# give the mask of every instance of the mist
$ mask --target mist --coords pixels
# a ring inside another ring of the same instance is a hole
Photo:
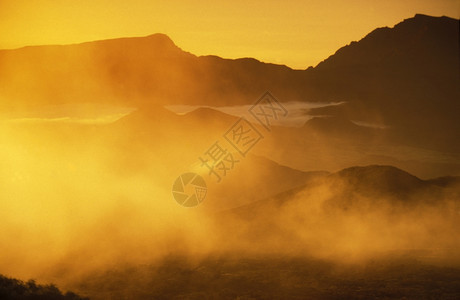
[[[362,264],[370,260],[405,255],[433,264],[458,264],[459,258],[455,251],[459,247],[458,186],[442,188],[417,179],[423,186],[401,196],[402,191],[390,185],[377,193],[356,186],[345,176],[324,172],[297,182],[292,191],[276,194],[276,184],[283,191],[294,174],[277,176],[279,165],[266,168],[256,158],[246,158],[219,184],[213,182],[212,176],[205,177],[209,185],[208,197],[200,206],[192,208],[181,207],[172,197],[171,188],[174,179],[197,161],[198,157],[222,130],[187,118],[186,128],[193,124],[195,131],[191,136],[178,125],[163,123],[140,133],[136,123],[126,131],[118,131],[117,123],[98,125],[69,124],[64,128],[55,125],[3,124],[0,153],[3,158],[0,176],[2,205],[0,212],[2,256],[0,267],[6,275],[55,282],[65,287],[71,287],[88,276],[122,266],[157,265],[175,255],[195,265],[211,257],[286,257],[324,260],[343,265]],[[263,182],[274,175],[270,192],[256,192],[268,188]],[[381,183],[378,177],[367,182],[377,185]],[[268,142],[262,145],[264,151],[273,146]],[[118,122],[130,121],[122,118]],[[207,170],[201,170],[204,177]]]
[[[156,34],[141,38],[125,38],[59,46],[36,46],[13,50],[0,50],[0,274],[24,280],[33,279],[42,284],[52,283],[93,299],[305,299],[369,298],[435,296],[454,299],[458,281],[460,236],[460,167],[457,108],[458,90],[458,55],[451,43],[458,47],[458,20],[417,15],[391,28],[378,28],[358,42],[347,45],[313,69],[297,70],[248,58],[231,60],[213,56],[197,56],[180,49],[166,34]],[[248,149],[237,148],[235,126],[247,122],[253,135],[244,138]],[[254,112],[265,104],[280,115]],[[202,185],[184,179],[190,172]]]

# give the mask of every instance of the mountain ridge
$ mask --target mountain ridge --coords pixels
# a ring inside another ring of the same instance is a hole
[[[342,210],[359,209],[370,206],[379,209],[389,205],[398,210],[405,209],[419,205],[428,205],[436,203],[430,197],[437,198],[446,191],[457,197],[454,201],[459,201],[459,192],[458,177],[451,177],[447,180],[443,177],[423,180],[397,167],[386,165],[369,165],[365,166],[352,166],[333,173],[324,173],[318,172],[303,185],[281,192],[269,198],[256,201],[231,209],[220,212],[219,215],[232,216],[250,220],[259,210],[263,210],[268,206],[273,206],[278,209],[283,206],[296,201],[297,196],[303,193],[317,193],[318,187],[325,186],[330,188],[330,194],[323,203],[325,208]],[[427,199],[417,199],[418,195],[428,196]],[[363,201],[363,197],[368,200],[373,201]]]
[[[459,107],[460,90],[457,85],[460,80],[458,50],[458,20],[446,17],[432,17],[417,15],[399,23],[392,28],[381,28],[373,31],[360,40],[343,47],[315,67],[304,70],[294,70],[284,65],[268,64],[252,58],[244,58],[231,60],[213,56],[196,56],[177,47],[171,39],[162,33],[140,38],[113,39],[63,46],[44,46],[15,50],[0,50],[0,95],[4,100],[0,105],[0,110],[15,110],[35,105],[50,105],[80,102],[105,103],[141,108],[156,105],[186,104],[193,105],[226,106],[252,103],[268,89],[282,101],[320,102],[343,101],[347,102],[340,106],[314,109],[316,114],[337,116],[364,123],[370,123],[374,120],[389,127],[388,132],[394,141],[410,145],[457,152],[460,148],[460,130],[456,115]]]

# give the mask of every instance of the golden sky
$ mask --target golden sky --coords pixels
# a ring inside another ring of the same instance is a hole
[[[27,45],[50,44],[64,44],[111,38],[130,36],[144,36],[159,32],[169,35],[180,48],[198,55],[215,54],[226,58],[253,57],[263,61],[284,64],[294,68],[302,69],[318,63],[352,40],[358,40],[377,27],[391,26],[418,13],[439,16],[443,15],[460,18],[460,0],[379,0],[355,0],[345,1],[333,0],[249,1],[235,0],[231,1],[213,0],[200,1],[182,0],[157,1],[141,0],[0,0],[0,48],[17,48]]]

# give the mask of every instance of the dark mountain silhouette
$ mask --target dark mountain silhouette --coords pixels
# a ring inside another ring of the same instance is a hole
[[[110,126],[120,130],[122,129],[129,130],[139,130],[146,127],[153,129],[155,129],[155,125],[160,126],[165,126],[177,123],[177,121],[181,119],[178,115],[168,110],[160,105],[151,105],[150,107],[136,110],[114,122]]]
[[[148,107],[143,107],[123,117],[105,128],[110,135],[115,136],[120,132],[125,133],[137,144],[141,147],[145,147],[149,142],[153,142],[156,148],[164,146],[167,148],[176,147],[192,147],[197,144],[205,144],[210,142],[227,131],[238,119],[235,117],[210,108],[199,108],[187,113],[183,115],[178,115],[160,105],[151,105]]]
[[[296,196],[304,192],[304,197],[309,195],[310,191],[314,194],[318,187],[325,187],[330,193],[323,205],[327,210],[334,209],[344,210],[370,208],[378,210],[389,207],[399,210],[420,205],[432,205],[441,203],[445,195],[456,195],[455,201],[460,201],[459,185],[444,185],[437,183],[446,181],[442,179],[422,180],[400,169],[390,166],[371,165],[362,167],[351,167],[332,174],[318,173],[306,180],[304,185],[282,192],[273,197],[254,202],[225,212],[226,216],[236,216],[243,219],[250,220],[256,215],[262,216],[268,205],[279,208],[293,201],[297,201]]]
[[[293,70],[285,66],[265,63],[249,58],[231,60],[212,56],[199,57],[181,50],[167,36],[160,34],[139,38],[125,38],[62,46],[36,46],[0,51],[0,95],[3,99],[0,110],[13,110],[36,105],[83,102],[119,104],[141,108],[154,105],[175,104],[231,105],[254,102],[265,90],[270,90],[282,101],[346,101],[344,105],[313,109],[311,113],[318,115],[335,115],[348,120],[387,125],[386,131],[393,142],[455,152],[460,150],[459,123],[456,116],[459,109],[460,90],[459,57],[459,21],[451,18],[417,15],[390,28],[380,28],[373,31],[361,40],[344,47],[314,68],[303,70]]]
[[[185,119],[188,121],[193,121],[209,123],[222,123],[222,125],[229,127],[239,119],[239,118],[227,114],[216,110],[211,108],[204,107],[200,107],[184,115]]]
[[[0,50],[0,69],[1,79],[0,84],[3,94],[16,101],[4,103],[5,106],[23,103],[49,104],[75,102],[89,102],[122,103],[140,107],[157,103],[164,104],[232,104],[250,102],[260,96],[260,91],[270,86],[277,90],[284,89],[289,90],[295,72],[284,66],[262,63],[254,59],[244,59],[228,60],[213,56],[198,57],[181,50],[164,34],[155,34],[147,37],[117,39],[62,46],[35,46],[12,50]],[[11,88],[22,86],[23,92]]]
[[[371,166],[361,167],[357,166],[348,168],[341,171],[332,176],[335,179],[343,180],[347,186],[350,186],[354,190],[362,192],[364,191],[372,193],[392,193],[392,191],[396,191],[400,192],[403,191],[408,194],[414,191],[418,190],[427,186],[426,182],[404,171],[392,166]]]
[[[329,114],[339,114],[350,119],[372,122],[376,120],[389,126],[394,139],[403,142],[408,142],[429,147],[444,147],[459,150],[459,124],[455,116],[460,108],[459,21],[451,18],[417,15],[398,24],[393,28],[378,28],[358,42],[354,42],[340,49],[333,55],[308,72],[308,77],[312,85],[318,88],[318,95],[332,99],[347,101],[346,105],[315,109],[314,112],[320,115]]]
[[[155,126],[156,123],[158,127],[164,127],[168,128],[170,126],[188,128],[201,126],[210,128],[214,125],[223,129],[228,128],[239,119],[238,118],[211,108],[201,107],[193,110],[185,114],[179,115],[167,109],[160,105],[151,105],[148,107],[144,107],[129,114],[116,121],[112,126],[122,128],[135,128]]]
[[[443,198],[442,191],[438,186],[432,185],[429,181],[424,181],[406,172],[392,166],[377,166],[356,167],[347,168],[329,177],[330,184],[335,194],[327,201],[326,205],[343,209],[374,206],[378,208],[379,206],[406,207],[413,205],[422,205],[438,203]]]

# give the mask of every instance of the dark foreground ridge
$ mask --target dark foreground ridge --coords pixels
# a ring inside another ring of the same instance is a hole
[[[91,275],[78,285],[83,288],[95,299],[209,299],[230,300],[239,299],[243,300],[266,299],[439,299],[458,299],[457,284],[460,277],[460,270],[446,266],[435,266],[402,257],[395,259],[370,262],[368,266],[343,266],[320,260],[280,257],[251,258],[235,259],[228,256],[209,258],[197,264],[192,263],[188,260],[176,257],[167,259],[158,266],[144,266],[106,271]]]
[[[77,300],[90,299],[88,298],[83,298],[72,292],[67,292],[64,294],[55,286],[53,284],[43,285],[36,284],[34,280],[30,280],[26,282],[16,279],[10,278],[0,275],[0,299],[7,300],[65,300]]]

